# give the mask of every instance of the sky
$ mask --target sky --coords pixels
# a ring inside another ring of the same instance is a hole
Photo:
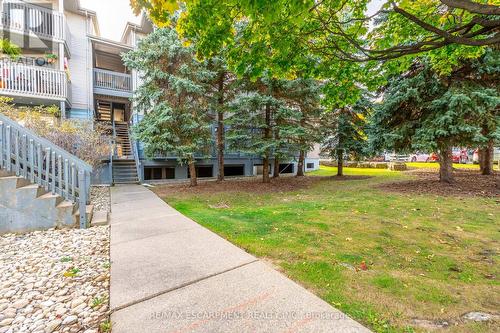
[[[128,0],[80,0],[82,8],[85,8],[96,11],[98,19],[102,37],[114,40],[119,40],[123,32],[125,25],[128,21],[138,23],[140,22],[140,17],[136,17],[133,13]],[[385,0],[373,0],[369,5],[367,13],[372,14],[378,10],[384,1]]]
[[[118,41],[120,39],[127,22],[140,23],[140,17],[136,17],[133,13],[128,0],[80,0],[81,6],[84,8],[96,11],[101,32],[102,37]]]

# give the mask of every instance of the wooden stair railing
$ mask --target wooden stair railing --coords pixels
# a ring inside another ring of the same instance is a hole
[[[0,169],[4,169],[28,180],[32,183],[43,187],[47,190],[79,205],[80,219],[80,228],[86,228],[88,220],[86,212],[86,206],[90,196],[90,179],[92,171],[92,167],[82,160],[18,124],[18,123],[0,113]]]

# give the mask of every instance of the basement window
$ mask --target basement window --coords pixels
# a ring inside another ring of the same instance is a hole
[[[244,176],[244,165],[224,165],[224,175],[227,176]]]
[[[170,179],[174,179],[175,177],[175,168],[173,167],[145,167],[144,170],[144,179],[147,180],[153,180]]]
[[[200,178],[206,178],[213,177],[213,166],[211,165],[207,166],[195,166],[196,170],[197,177]],[[190,174],[189,169],[188,167],[188,178],[190,178]]]
[[[290,174],[294,173],[294,165],[292,164],[280,164],[279,166],[280,174]]]

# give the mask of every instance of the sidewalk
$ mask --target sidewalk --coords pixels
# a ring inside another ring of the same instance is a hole
[[[198,332],[226,332],[230,333],[253,332],[370,332],[359,324],[267,265],[176,211],[147,189],[139,185],[124,185],[112,187],[111,244],[111,293],[110,298],[112,329],[114,333],[131,332]]]

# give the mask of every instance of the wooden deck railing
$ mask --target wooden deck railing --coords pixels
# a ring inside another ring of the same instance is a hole
[[[66,74],[62,71],[36,66],[30,66],[8,61],[0,61],[0,93],[11,95],[47,98],[62,100],[66,99],[68,95],[68,82]]]
[[[132,91],[132,76],[129,74],[127,74],[106,70],[94,68],[94,87],[104,89],[119,91],[130,92]]]
[[[65,29],[66,27],[64,15],[61,13],[50,9],[20,1],[7,0],[2,2],[0,10],[1,10],[1,16],[0,23],[3,28],[18,32],[23,34],[28,33],[32,33],[39,37],[44,38],[56,39],[61,41],[65,40],[66,34]]]
[[[40,185],[53,194],[57,194],[68,200],[79,203],[80,219],[80,227],[84,229],[87,225],[86,206],[89,199],[90,179],[92,171],[92,167],[80,159],[48,141],[38,136],[9,118],[0,114],[0,169],[4,169],[28,180],[32,183]]]

